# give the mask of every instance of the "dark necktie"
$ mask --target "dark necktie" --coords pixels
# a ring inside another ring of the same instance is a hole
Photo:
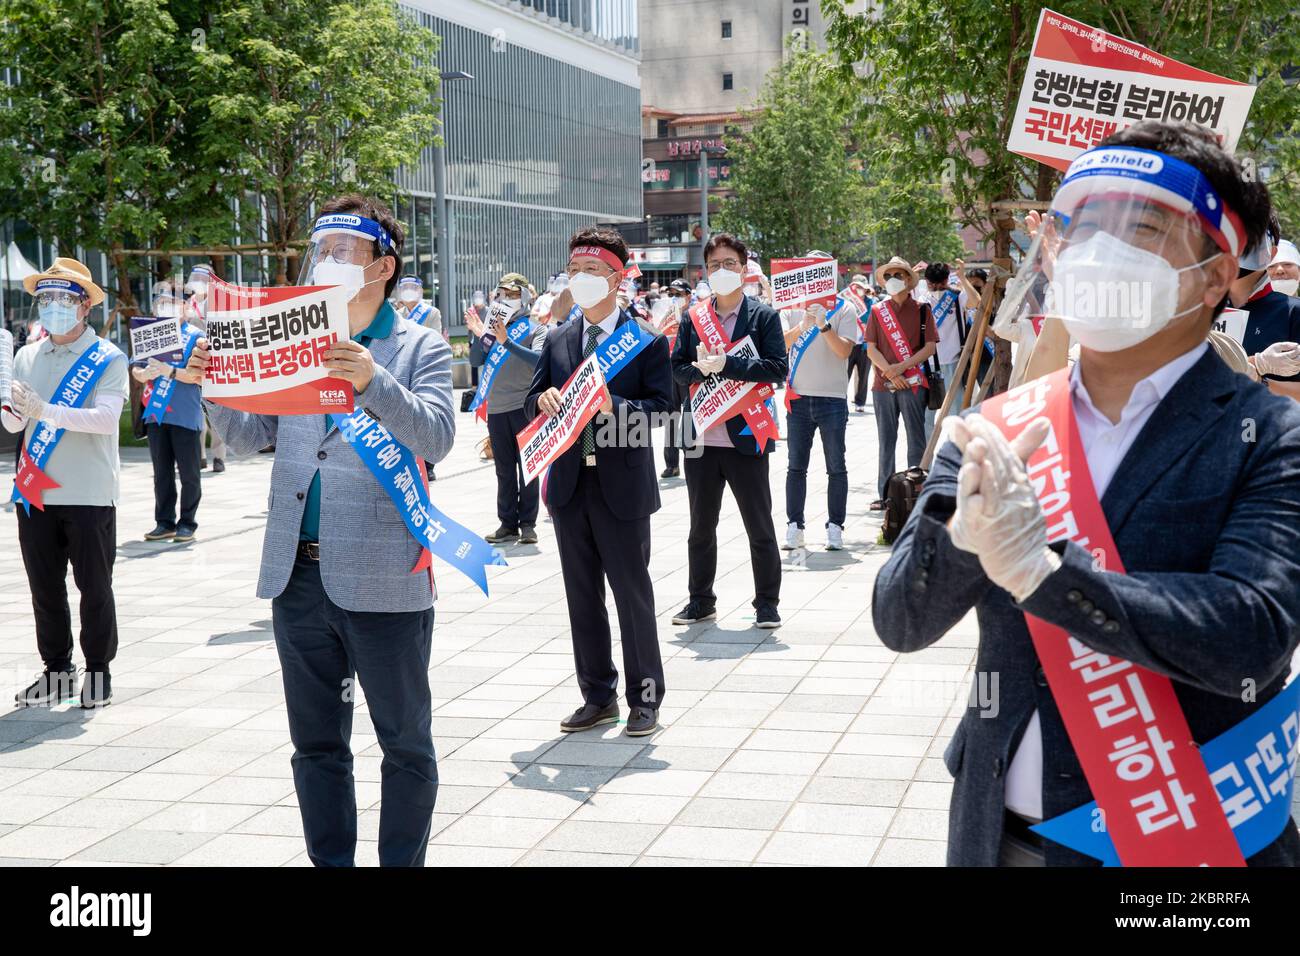
[[[595,453],[594,426],[590,421],[584,428],[581,437],[581,453],[584,459]],[[601,332],[600,326],[592,325],[587,330],[587,336],[583,354],[584,359],[590,356],[596,350],[598,338]]]

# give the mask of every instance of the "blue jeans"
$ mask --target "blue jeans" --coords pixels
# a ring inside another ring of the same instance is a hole
[[[317,866],[353,866],[357,831],[357,811],[350,744],[356,679],[360,680],[383,756],[378,850],[381,866],[423,866],[438,786],[436,761],[431,731],[431,693],[428,677],[434,610],[386,613],[348,611],[331,602],[323,589],[318,563],[299,556],[285,591],[272,601],[273,629],[283,677],[290,736],[295,748],[291,763],[309,858]]]
[[[848,493],[848,483],[845,453],[848,406],[846,398],[803,396],[791,403],[787,424],[788,462],[786,485],[787,520],[803,529],[807,484],[807,472],[815,432],[819,430],[828,479],[827,503],[829,523],[844,527]]]

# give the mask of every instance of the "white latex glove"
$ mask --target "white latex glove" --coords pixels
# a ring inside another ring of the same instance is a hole
[[[948,528],[955,547],[976,554],[988,578],[1019,602],[1029,597],[1049,574],[1059,567],[1059,557],[1047,548],[1046,520],[1026,473],[1025,463],[1049,431],[1045,421],[1034,422],[1021,433],[1010,443],[995,426],[978,414],[957,420],[952,429],[952,440],[963,452],[963,463],[959,472],[956,510]]]
[[[725,367],[726,357],[725,353],[710,354],[701,350],[697,353],[699,357],[693,364],[706,376],[719,373]]]
[[[1268,374],[1282,376],[1289,376],[1300,373],[1300,344],[1292,342],[1279,342],[1271,345],[1255,356],[1255,367],[1261,375]]]
[[[20,381],[14,381],[12,385],[12,408],[20,416],[30,421],[39,420],[44,413],[47,404],[31,387]]]
[[[152,357],[148,359],[145,369],[145,373],[149,380],[153,380],[159,377],[167,376],[173,367],[155,358]]]

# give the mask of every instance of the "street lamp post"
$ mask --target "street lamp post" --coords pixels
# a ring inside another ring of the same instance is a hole
[[[436,213],[438,241],[438,305],[446,328],[450,329],[454,317],[459,317],[459,312],[453,313],[452,308],[455,278],[453,235],[449,217],[449,205],[447,200],[445,99],[440,90],[439,107],[439,125],[441,142],[433,147]],[[454,80],[474,80],[473,75],[462,71],[444,71],[439,75],[442,82]]]
[[[708,161],[709,151],[707,147],[702,147],[699,154],[699,173],[701,197],[701,275],[705,274],[706,268],[704,261],[704,249],[709,239],[709,192]]]

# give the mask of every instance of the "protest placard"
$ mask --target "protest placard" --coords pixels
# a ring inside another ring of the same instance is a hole
[[[1229,152],[1233,150],[1244,127],[1256,87],[1213,74],[1162,55],[1139,44],[1048,10],[1042,9],[1007,146],[1008,150],[1065,171],[1073,159],[1112,133],[1146,119],[1191,122],[1212,129]]]
[[[176,363],[182,357],[184,344],[180,318],[161,318],[146,316],[137,316],[130,319],[131,355],[131,364],[144,364],[147,359],[152,358],[170,364]]]
[[[725,378],[720,375],[710,375],[692,391],[690,398],[690,408],[697,432],[702,434],[706,429],[733,416],[746,397],[756,387],[753,382]],[[759,351],[748,335],[735,342],[726,353],[755,361],[759,358]]]
[[[212,357],[203,386],[203,397],[229,407],[261,414],[283,415],[351,412],[354,406],[351,382],[331,377],[323,362],[335,342],[349,340],[347,290],[338,286],[262,288],[239,287],[214,279],[210,291],[205,331]]]
[[[1239,344],[1244,344],[1246,328],[1250,317],[1250,313],[1242,309],[1227,307],[1212,321],[1212,329],[1225,334],[1232,338]]]
[[[0,328],[0,407],[10,411],[12,407],[12,396],[13,362],[14,354],[12,334],[6,329]]]
[[[571,447],[585,426],[605,402],[608,394],[604,377],[601,372],[598,354],[592,354],[578,366],[561,389],[560,411],[554,416],[540,415],[515,437],[520,451],[525,484],[529,483],[541,474],[556,459]]]
[[[776,259],[771,261],[772,306],[777,309],[798,307],[813,303],[821,304],[829,310],[835,305],[838,270],[838,264],[836,259],[803,257],[788,259]]]

